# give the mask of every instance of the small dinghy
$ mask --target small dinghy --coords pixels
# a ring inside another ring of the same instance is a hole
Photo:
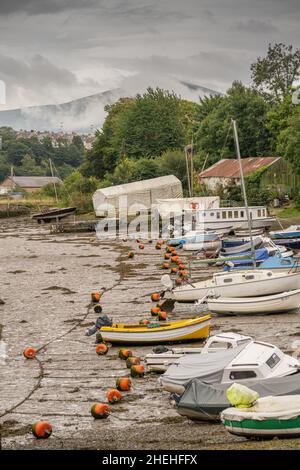
[[[210,421],[218,421],[222,412],[226,409],[231,406],[226,393],[228,388],[228,384],[208,384],[198,379],[194,379],[188,383],[182,396],[174,396],[177,412],[181,415],[193,420]],[[256,392],[262,397],[268,396],[271,394],[274,396],[291,395],[291,396],[300,394],[300,373],[298,372],[292,375],[283,377],[267,379],[263,381],[243,381],[243,385],[249,387]]]
[[[159,379],[163,389],[172,393],[182,394],[188,382],[196,378],[208,384],[228,383],[228,387],[235,382],[254,381],[262,381],[266,379],[287,376],[296,373],[300,365],[298,360],[284,353],[277,347],[268,343],[253,340],[244,343],[234,348],[225,350],[211,354],[195,354],[182,357],[173,363]]]
[[[210,312],[220,314],[232,314],[236,315],[243,314],[269,314],[290,312],[299,309],[300,305],[300,289],[299,289],[272,295],[259,297],[237,298],[230,298],[220,297],[216,299],[208,299],[205,301]]]
[[[199,354],[204,354],[218,352],[239,346],[240,345],[252,341],[252,337],[229,332],[230,333],[220,333],[209,338],[203,347],[185,348],[175,348],[159,347],[154,349],[152,353],[147,354],[145,358],[145,362],[149,371],[153,371],[159,373],[165,372],[170,365],[176,362],[177,359],[186,355]]]
[[[248,252],[251,250],[251,241],[242,239],[241,240],[227,239],[229,240],[224,240],[222,243],[223,247],[222,248],[221,253],[225,255],[229,255],[241,253]],[[263,241],[263,237],[256,237],[253,241],[253,246],[255,249],[262,245]]]
[[[224,410],[221,415],[222,422],[227,430],[232,434],[249,438],[255,438],[296,437],[300,437],[300,394],[292,396],[268,396],[260,398],[249,408],[238,408],[234,407]]]
[[[66,208],[51,208],[46,209],[40,213],[39,213],[32,215],[32,219],[37,221],[39,224],[43,222],[48,223],[56,221],[57,222],[68,216],[75,214],[76,210],[76,207],[68,207]]]
[[[113,324],[110,326],[103,326],[99,329],[103,340],[107,342],[123,344],[145,344],[149,343],[155,344],[206,339],[209,334],[210,323],[211,319],[211,315],[206,315],[204,316],[193,319],[182,320],[162,323],[157,322],[146,325],[136,324]]]
[[[184,244],[183,245],[183,250],[188,251],[193,251],[216,252],[220,249],[222,245],[221,240],[218,239],[213,241],[197,242],[190,243],[188,242]]]

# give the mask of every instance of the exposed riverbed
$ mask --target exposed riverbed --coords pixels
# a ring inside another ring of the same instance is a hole
[[[113,413],[106,421],[94,420],[89,413],[92,403],[105,400],[105,392],[115,385],[115,378],[124,375],[126,364],[117,357],[118,347],[111,348],[107,356],[101,357],[95,354],[95,338],[84,336],[85,330],[94,323],[97,316],[92,309],[88,310],[91,291],[102,289],[106,290],[102,300],[103,312],[117,321],[137,321],[149,317],[151,305],[150,294],[160,286],[162,252],[155,250],[154,244],[145,243],[145,249],[140,252],[135,242],[100,242],[93,234],[63,235],[50,235],[48,226],[39,227],[27,219],[1,219],[0,224],[0,299],[5,303],[0,305],[0,364],[1,370],[0,397],[1,449],[223,449],[300,448],[300,440],[276,440],[264,442],[254,442],[232,436],[219,424],[196,423],[179,416],[169,402],[169,394],[161,392],[155,373],[148,375],[143,379],[134,379],[132,389],[119,404],[113,405]],[[284,315],[235,317],[214,317],[211,332],[232,331],[250,335],[276,344],[286,352],[294,352],[294,341],[300,341],[299,314]],[[31,424],[40,419],[49,420],[53,426],[53,435],[46,441],[35,440],[30,431]],[[177,319],[197,315],[196,307],[178,305],[171,317]],[[25,360],[22,353],[26,346],[38,347],[48,344],[38,355],[38,360]],[[142,357],[153,348],[133,346],[135,354]],[[136,255],[133,260],[126,259],[129,248],[134,248]],[[200,276],[207,276],[208,271],[203,271]]]

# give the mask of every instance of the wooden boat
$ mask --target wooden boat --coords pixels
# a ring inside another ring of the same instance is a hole
[[[159,380],[164,390],[181,395],[184,391],[187,384],[193,379],[197,379],[208,384],[226,383],[230,385],[236,382],[243,383],[246,381],[251,382],[263,381],[267,379],[289,376],[298,372],[300,364],[297,359],[284,353],[277,347],[272,344],[258,341],[251,340],[240,344],[236,347],[211,354],[194,354],[181,357],[174,363],[170,365],[165,373],[161,376]]]
[[[234,298],[228,298],[222,297],[215,299],[208,299],[206,301],[209,311],[220,314],[268,314],[289,312],[300,308],[300,289],[294,290],[273,295],[269,295],[260,297]]]
[[[293,227],[293,225],[281,231],[271,231],[270,234],[271,238],[276,239],[287,239],[292,238],[292,239],[296,238],[300,238],[300,226],[294,225]]]
[[[185,341],[206,339],[209,334],[210,323],[211,319],[211,315],[207,315],[193,319],[182,320],[162,323],[155,323],[155,325],[125,324],[114,324],[110,327],[108,326],[104,326],[100,328],[101,335],[104,341],[113,343],[132,344],[143,344],[148,343],[157,344],[181,341]]]
[[[37,221],[38,223],[45,222],[43,223],[48,223],[56,221],[57,222],[62,219],[66,217],[75,213],[76,209],[76,207],[69,207],[65,208],[59,208],[47,209],[39,213],[32,215],[32,219]]]
[[[249,438],[257,438],[290,437],[295,437],[300,436],[300,395],[288,396],[271,396],[260,398],[256,401],[252,407],[248,408],[238,408],[232,407],[227,409],[222,412],[221,417],[222,422],[227,430],[232,434]]]
[[[214,295],[224,297],[256,297],[284,292],[294,289],[300,289],[300,272],[291,273],[289,272],[274,272],[270,270],[258,269],[249,270],[217,273],[213,274],[213,277],[207,280],[194,283],[190,283],[183,286],[177,287],[172,289],[171,294],[172,299],[179,302],[191,302],[199,300],[208,295]]]

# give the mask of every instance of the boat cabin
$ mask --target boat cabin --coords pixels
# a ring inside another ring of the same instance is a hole
[[[233,284],[237,284],[246,282],[257,281],[266,279],[270,278],[275,275],[272,271],[266,270],[252,270],[251,272],[247,271],[246,272],[240,271],[236,272],[216,273],[213,275],[213,279],[216,286],[220,286]]]
[[[231,362],[224,370],[223,375],[222,382],[235,382],[243,380],[256,380],[289,375],[291,374],[291,368],[295,368],[295,372],[297,372],[299,365],[298,360],[285,354],[278,348],[271,344],[257,341],[253,341],[248,344]]]

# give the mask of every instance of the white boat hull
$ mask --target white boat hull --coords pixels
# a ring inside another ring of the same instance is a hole
[[[187,285],[173,289],[173,299],[179,302],[191,302],[196,301],[208,295],[213,294],[216,296],[225,297],[233,297],[237,298],[244,297],[256,297],[275,294],[277,293],[286,292],[293,289],[300,289],[300,272],[292,274],[284,273],[280,272],[269,278],[261,279],[250,281],[245,280],[238,283],[234,283],[226,285],[215,285],[212,281],[196,283],[192,285]],[[251,275],[250,270],[247,274]]]
[[[242,299],[232,298],[209,299],[207,302],[208,309],[213,313],[226,314],[268,314],[286,312],[295,310],[300,307],[300,289],[296,290],[263,297],[243,298]]]
[[[183,246],[183,250],[188,251],[197,251],[201,250],[206,251],[215,251],[221,248],[222,244],[220,240],[216,240],[218,241],[207,242],[193,243],[185,243]]]

